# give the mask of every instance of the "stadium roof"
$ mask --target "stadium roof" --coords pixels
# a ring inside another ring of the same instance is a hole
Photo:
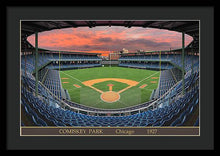
[[[57,21],[21,21],[21,48],[23,52],[24,49],[33,49],[34,47],[27,41],[27,37],[35,33],[36,32],[40,32],[47,31],[55,29],[69,28],[86,27],[92,28],[98,26],[123,26],[129,28],[133,27],[154,28],[163,29],[180,32],[184,32],[189,35],[193,37],[193,41],[188,45],[188,47],[192,47],[196,49],[198,49],[199,45],[198,46],[199,40],[199,21],[146,21],[139,21],[141,20],[133,21],[66,21],[61,21],[55,20]]]

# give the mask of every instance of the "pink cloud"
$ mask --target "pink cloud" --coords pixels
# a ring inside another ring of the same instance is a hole
[[[153,50],[169,50],[170,48],[174,49],[181,48],[182,41],[181,40],[182,38],[181,33],[165,30],[160,29],[142,28],[135,27],[131,28],[121,27],[103,27],[99,27],[91,28],[84,27],[76,28],[70,28],[47,31],[39,33],[39,47],[41,48],[53,50],[58,50],[81,51],[90,52],[109,53],[109,51],[117,51],[123,48],[127,49],[131,52],[135,52],[136,50],[141,49],[148,51]],[[185,40],[185,45],[188,45],[192,41],[192,37],[186,35]],[[34,46],[34,34],[33,36],[28,37],[28,41]]]

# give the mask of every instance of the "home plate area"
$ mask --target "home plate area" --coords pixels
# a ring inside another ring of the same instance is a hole
[[[120,98],[120,94],[116,92],[112,91],[109,91],[102,93],[100,97],[104,102],[110,103],[118,101]]]

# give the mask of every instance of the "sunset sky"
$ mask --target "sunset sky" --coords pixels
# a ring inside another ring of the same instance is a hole
[[[145,51],[165,50],[181,48],[182,40],[182,34],[177,32],[160,29],[133,27],[129,28],[116,26],[96,26],[98,27],[90,28],[86,27],[72,28],[58,29],[50,31],[46,31],[38,34],[38,38],[39,42],[38,43],[39,48],[51,50],[71,51],[82,52],[86,52],[103,53],[103,56],[105,56],[110,52],[122,50],[124,48],[130,52],[134,52],[141,49]],[[185,35],[185,47],[192,41],[192,36]],[[28,36],[28,41],[35,47],[35,39],[34,35]]]

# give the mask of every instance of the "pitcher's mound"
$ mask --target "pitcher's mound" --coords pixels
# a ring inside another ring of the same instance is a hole
[[[116,93],[118,92],[111,91],[107,91],[109,92],[105,92],[101,94],[100,98],[105,102],[110,103],[118,101],[120,98],[120,94]]]

